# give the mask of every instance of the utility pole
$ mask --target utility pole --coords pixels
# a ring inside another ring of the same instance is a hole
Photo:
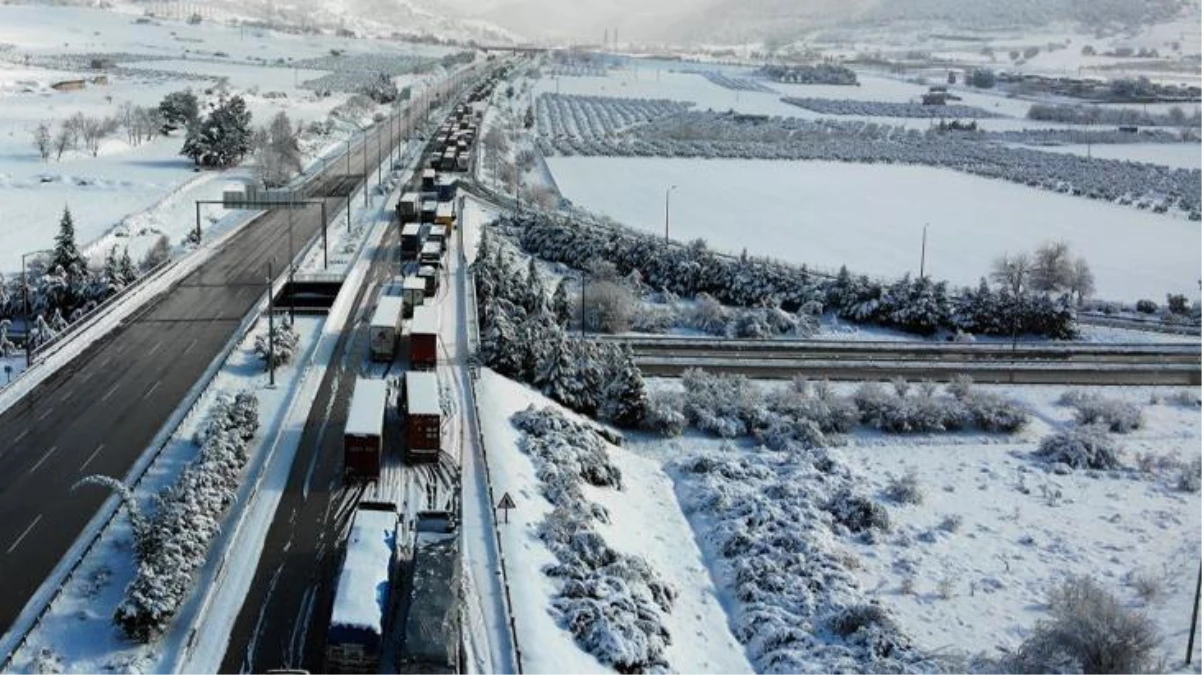
[[[582,270],[580,274],[581,288],[580,334],[581,338],[583,338],[585,334],[585,323],[586,309],[585,297],[586,279],[585,272]]]
[[[927,232],[929,224],[924,224],[922,239],[922,244],[920,264],[920,273],[919,278],[923,278],[925,275],[925,260],[927,241]]]
[[[351,172],[351,153],[353,133],[347,138],[346,167],[344,186],[347,191],[346,202],[346,219],[347,231],[349,232],[351,228],[351,202],[353,194],[352,184],[350,180]]]
[[[289,303],[289,325],[295,326],[295,288],[294,284],[295,254],[293,240],[293,219],[294,209],[290,207],[288,210],[288,248],[289,252],[288,265]]]
[[[364,187],[363,189],[364,203],[365,208],[369,207],[368,200],[369,197],[368,192],[370,174],[368,170],[367,157],[368,134],[367,129],[363,129],[363,138],[361,144],[361,154],[363,161]]]
[[[670,243],[669,229],[670,225],[670,195],[678,186],[674,184],[666,190],[665,195],[665,245]]]
[[[1195,596],[1192,613],[1189,637],[1185,662],[1187,666],[1191,664],[1192,656],[1199,616],[1199,601],[1202,594],[1202,565],[1200,563],[1198,579],[1196,585]]]
[[[274,304],[272,284],[273,274],[272,260],[268,260],[267,288],[269,325],[268,348],[269,384],[269,388],[275,388],[275,360],[274,360],[276,336],[274,330]]]

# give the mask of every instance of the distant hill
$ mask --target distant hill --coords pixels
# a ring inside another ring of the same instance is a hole
[[[346,29],[361,35],[385,36],[397,33],[407,36],[487,43],[513,43],[521,40],[511,31],[481,19],[450,16],[435,3],[425,4],[411,0],[207,0],[203,3],[156,0],[127,0],[121,4],[125,8],[170,15],[199,9],[206,15],[229,16],[331,30]],[[82,1],[74,4],[95,6],[95,2]],[[53,0],[52,4],[67,4],[60,0]]]

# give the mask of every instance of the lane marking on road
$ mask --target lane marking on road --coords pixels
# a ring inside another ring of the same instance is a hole
[[[185,349],[181,354],[186,354],[191,351],[191,350],[197,343],[197,339],[193,338]]]
[[[155,346],[147,352],[147,356],[153,355],[162,345],[162,340],[156,342]]]
[[[88,457],[79,469],[82,472],[105,446],[105,444],[101,443],[96,448]]]
[[[19,546],[22,541],[36,525],[41,519],[43,515],[39,514],[34,519],[17,538],[10,546],[5,553],[10,554]]]
[[[57,450],[57,446],[52,446],[41,458],[37,463],[31,467],[27,473],[32,474]]]
[[[18,442],[23,438],[29,434],[29,429],[26,429],[20,433],[13,441],[14,446]]]
[[[121,383],[115,383],[105,394],[100,400],[103,401],[107,400],[119,387]]]
[[[37,419],[38,421],[42,421],[52,413],[54,409],[52,405],[46,409]]]
[[[144,400],[148,398],[159,386],[162,382],[160,380],[156,380],[153,385],[149,388],[142,398]]]
[[[80,376],[80,380],[81,382],[85,382],[90,379],[93,375],[92,371],[88,371],[86,372]]]
[[[112,362],[112,357],[110,356],[104,359],[104,361],[100,363],[100,367],[104,368],[105,367]]]

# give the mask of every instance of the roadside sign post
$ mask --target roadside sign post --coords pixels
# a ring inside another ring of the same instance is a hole
[[[516,508],[516,504],[511,496],[508,492],[505,492],[497,505],[497,509],[502,510],[504,514],[504,523],[508,525],[508,513],[510,509]]]

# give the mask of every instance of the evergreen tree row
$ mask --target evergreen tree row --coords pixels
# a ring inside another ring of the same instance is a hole
[[[628,347],[612,343],[601,343],[570,337],[564,329],[569,320],[569,306],[561,284],[550,296],[532,258],[524,274],[500,246],[493,245],[486,229],[482,234],[477,259],[472,268],[476,285],[481,337],[481,351],[484,364],[507,377],[533,385],[555,400],[575,411],[611,422],[619,427],[634,428],[641,424],[646,414],[648,398],[641,374]]]
[[[31,319],[30,340],[35,347],[51,339],[73,322],[137,279],[140,271],[130,257],[128,249],[119,250],[116,246],[107,251],[102,267],[92,269],[76,244],[74,224],[69,209],[64,209],[54,247],[47,260],[32,259],[26,271],[26,280],[16,275],[7,280],[0,276],[0,321],[25,317],[27,301]],[[27,280],[28,290],[22,287]]]
[[[726,304],[744,307],[775,305],[794,313],[808,302],[819,302],[845,321],[890,327],[927,336],[942,330],[987,335],[1031,335],[1054,339],[1073,339],[1077,334],[1076,313],[1069,296],[1043,293],[1017,295],[1004,288],[994,289],[984,279],[977,289],[948,290],[946,283],[906,276],[889,283],[851,275],[844,267],[835,279],[813,275],[803,267],[713,253],[700,240],[685,246],[665,243],[662,238],[639,232],[539,214],[525,214],[501,219],[500,226],[516,233],[522,249],[533,256],[583,269],[596,260],[607,260],[624,276],[635,272],[652,288],[691,298],[703,292]]]

